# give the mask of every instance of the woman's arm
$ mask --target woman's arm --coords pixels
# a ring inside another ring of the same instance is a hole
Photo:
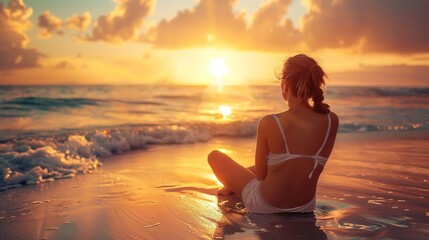
[[[257,139],[255,155],[255,169],[257,179],[260,181],[265,179],[267,175],[267,168],[268,170],[267,162],[266,158],[269,152],[266,131],[269,119],[267,118],[270,116],[265,116],[260,120],[258,124],[257,135]]]

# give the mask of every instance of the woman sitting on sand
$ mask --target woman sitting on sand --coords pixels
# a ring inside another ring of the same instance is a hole
[[[318,179],[332,151],[338,128],[339,121],[337,115],[330,111],[329,106],[323,102],[324,98],[322,88],[325,84],[325,73],[313,58],[300,54],[289,58],[285,61],[281,77],[281,89],[284,100],[288,102],[288,110],[281,113],[265,116],[258,122],[257,139],[255,158],[255,165],[246,169],[237,163],[227,155],[217,150],[212,151],[208,156],[208,161],[218,179],[224,184],[224,188],[219,190],[218,194],[228,194],[232,192],[240,196],[248,212],[255,213],[304,212],[314,212],[316,201],[315,196]],[[313,103],[311,107],[309,101],[310,97]]]

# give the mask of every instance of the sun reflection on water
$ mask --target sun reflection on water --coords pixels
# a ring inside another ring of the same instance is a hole
[[[231,107],[227,105],[220,105],[218,109],[224,120],[225,120],[231,115],[232,111]]]

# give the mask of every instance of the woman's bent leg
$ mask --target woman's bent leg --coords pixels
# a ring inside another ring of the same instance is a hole
[[[253,172],[237,163],[227,155],[219,151],[215,150],[208,155],[208,162],[217,178],[228,188],[240,197],[243,189],[250,181],[256,178],[255,174]]]

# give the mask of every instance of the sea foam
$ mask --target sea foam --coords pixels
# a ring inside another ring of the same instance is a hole
[[[100,159],[114,154],[118,154],[135,149],[144,149],[151,144],[178,144],[202,142],[206,142],[214,136],[253,136],[256,132],[256,122],[234,122],[220,125],[200,124],[147,126],[97,130],[72,133],[58,132],[56,136],[49,137],[40,135],[15,139],[10,139],[0,144],[0,191],[20,185],[35,184],[56,179],[73,177],[77,174],[90,172],[102,165]]]

